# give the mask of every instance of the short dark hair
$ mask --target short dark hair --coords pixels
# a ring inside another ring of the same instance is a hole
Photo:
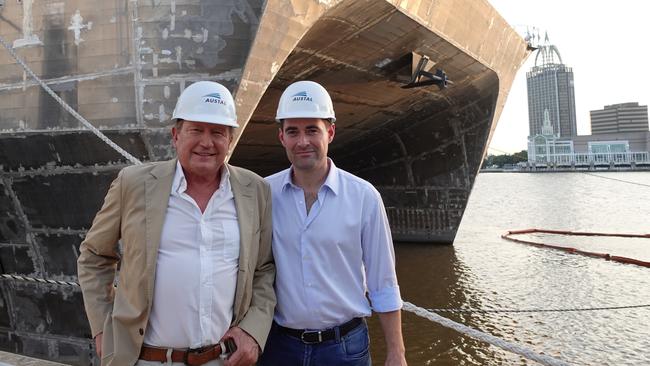
[[[279,121],[280,125],[280,130],[283,130],[284,124],[285,119],[282,119]],[[329,124],[333,124],[335,123],[331,121],[333,120],[329,118],[326,119],[322,118],[318,118],[324,121],[331,123]]]

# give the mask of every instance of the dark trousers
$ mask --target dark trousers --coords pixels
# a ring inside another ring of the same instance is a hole
[[[274,323],[271,330],[264,350],[258,362],[258,366],[371,366],[371,360],[369,350],[369,338],[367,325],[365,321],[342,337],[337,333],[336,339],[314,344],[307,344],[295,337],[285,333]]]

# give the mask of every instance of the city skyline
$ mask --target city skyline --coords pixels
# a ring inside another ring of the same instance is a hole
[[[540,36],[544,37],[544,32],[548,32],[550,42],[558,48],[564,63],[574,71],[577,124],[578,135],[590,135],[590,121],[589,112],[611,104],[630,102],[637,102],[642,105],[649,105],[650,93],[647,89],[650,84],[650,73],[646,64],[650,56],[650,50],[645,46],[647,34],[650,34],[650,23],[645,20],[650,4],[632,0],[621,0],[614,7],[610,1],[601,0],[589,2],[589,12],[585,11],[585,4],[555,0],[549,0],[544,2],[529,0],[489,0],[495,8],[521,35],[533,27],[540,29]],[[532,53],[518,72],[500,118],[488,150],[491,154],[512,153],[527,149],[528,123],[528,113],[526,83],[526,73],[534,64],[535,53]]]

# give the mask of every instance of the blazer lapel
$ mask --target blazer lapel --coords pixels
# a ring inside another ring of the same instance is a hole
[[[151,171],[145,182],[145,204],[146,234],[146,267],[148,282],[148,298],[151,302],[153,295],[154,276],[156,263],[163,225],[176,166],[176,158],[159,164],[154,168]]]
[[[253,222],[256,218],[255,213],[255,204],[253,190],[251,186],[251,180],[247,177],[242,176],[236,168],[229,165],[231,189],[234,197],[240,234],[240,242],[239,265],[235,298],[234,310],[234,315],[237,319],[242,315],[240,310],[243,293],[245,289],[246,276],[252,276],[252,274],[246,274],[249,270],[250,252],[251,251]]]

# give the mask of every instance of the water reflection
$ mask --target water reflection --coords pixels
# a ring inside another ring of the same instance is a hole
[[[484,306],[476,290],[467,289],[473,282],[473,273],[456,256],[454,246],[436,246],[413,243],[397,243],[395,249],[398,260],[397,271],[401,285],[402,296],[405,300],[429,309],[472,308],[480,308]],[[500,359],[499,355],[472,338],[466,337],[455,331],[427,321],[409,313],[403,313],[403,329],[407,350],[407,361],[413,365],[455,365],[460,364],[481,365],[485,359]],[[384,363],[385,346],[378,320],[374,318],[370,320],[373,362],[380,365]],[[468,313],[458,314],[446,313],[445,316],[455,321],[472,326],[480,325],[483,321],[481,315]]]
[[[403,299],[426,308],[540,309],[559,308],[563,309],[650,304],[650,269],[513,243],[499,238],[504,231],[532,227],[579,231],[616,232],[650,232],[647,221],[650,210],[650,173],[617,173],[616,179],[629,179],[649,186],[631,185],[576,173],[570,174],[479,174],[454,246],[436,246],[407,243],[396,244],[397,270]],[[528,313],[440,313],[455,321],[577,365],[650,365],[650,308],[588,312]],[[411,365],[535,365],[532,361],[477,341],[411,314],[404,314],[403,324],[408,360]],[[371,347],[374,364],[384,364],[385,346],[378,320],[374,317],[370,322],[372,342]],[[626,250],[650,257],[650,242],[625,242]],[[604,245],[589,239],[580,239],[579,247]],[[609,247],[623,244],[610,242]]]

